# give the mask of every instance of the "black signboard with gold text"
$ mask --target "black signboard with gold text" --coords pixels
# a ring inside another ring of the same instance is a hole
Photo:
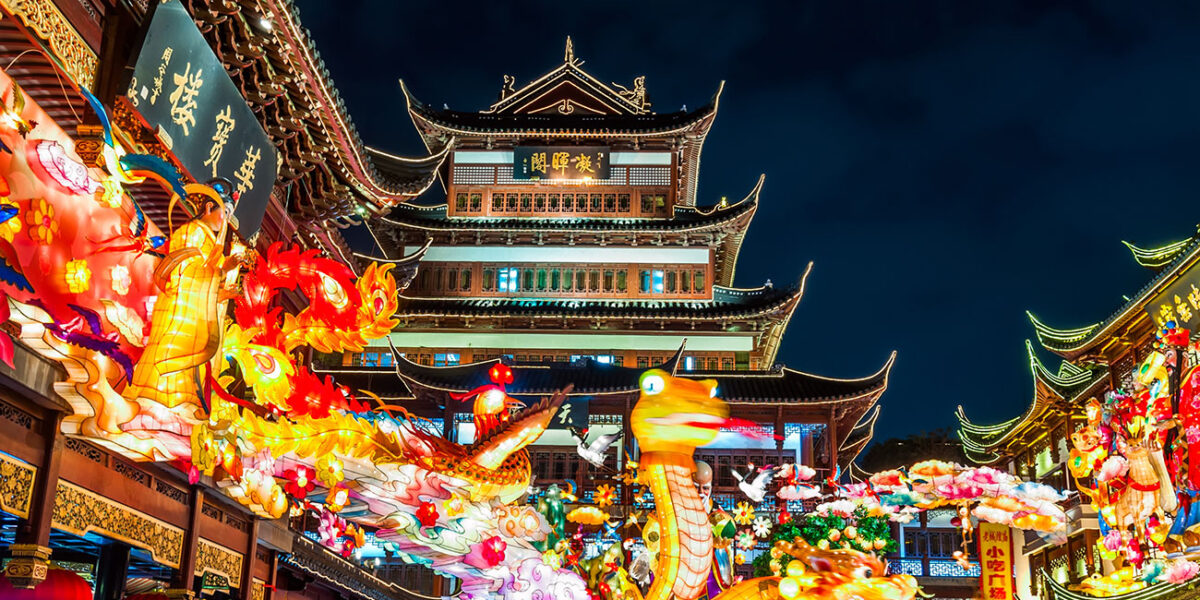
[[[1175,322],[1177,326],[1194,330],[1200,326],[1200,268],[1193,266],[1186,271],[1169,287],[1157,295],[1146,305],[1145,310],[1155,324],[1161,328],[1171,321]]]
[[[241,235],[248,238],[258,231],[278,172],[275,147],[185,8],[178,0],[171,0],[156,5],[135,62],[126,95],[129,102],[195,179],[202,182],[221,177],[231,181],[238,198],[235,214]]]
[[[604,146],[519,146],[514,149],[513,168],[513,180],[570,180],[609,179],[609,148]]]

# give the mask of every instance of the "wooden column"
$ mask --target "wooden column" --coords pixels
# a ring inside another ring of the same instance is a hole
[[[447,397],[443,417],[443,437],[449,441],[457,441],[457,429],[455,421],[455,413],[452,404],[453,400]]]
[[[197,550],[199,535],[199,527],[204,501],[204,493],[201,487],[194,484],[191,488],[190,501],[190,509],[187,528],[184,535],[183,548],[179,569],[171,589],[167,590],[168,597],[175,598],[190,598],[194,596],[194,586]]]
[[[253,578],[254,566],[257,560],[258,537],[259,531],[259,519],[252,515],[251,517],[246,554],[243,563],[241,577],[241,585],[239,589],[239,600],[251,600],[251,596],[253,587]]]
[[[121,600],[125,595],[125,587],[126,577],[130,555],[130,546],[124,543],[114,542],[102,547],[97,568],[96,587],[96,600]]]
[[[49,539],[64,444],[64,437],[60,432],[61,413],[54,412],[46,415],[42,422],[43,452],[41,464],[36,473],[29,517],[18,529],[15,541],[10,547],[12,558],[4,572],[15,588],[31,589],[45,579],[48,571],[50,554]]]
[[[838,465],[838,441],[837,412],[835,408],[831,408],[827,436],[829,441],[830,469],[830,476],[832,477]]]
[[[783,406],[779,405],[777,410],[774,428],[774,433],[776,440],[776,448],[777,452],[782,452],[784,445],[785,430],[786,431],[783,414]]]

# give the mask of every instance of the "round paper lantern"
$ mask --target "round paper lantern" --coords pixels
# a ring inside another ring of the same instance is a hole
[[[46,579],[33,589],[22,589],[14,588],[6,576],[0,575],[0,600],[91,600],[93,596],[92,588],[82,577],[72,571],[51,567],[48,572]]]

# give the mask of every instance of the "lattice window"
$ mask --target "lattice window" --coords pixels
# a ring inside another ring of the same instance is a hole
[[[1132,390],[1134,382],[1134,358],[1131,353],[1127,353],[1124,357],[1117,361],[1113,366],[1113,370],[1117,384],[1124,390]]]
[[[479,166],[457,165],[453,167],[454,181],[455,184],[464,185],[489,185],[494,183],[496,171],[496,167],[490,166]],[[502,169],[507,169],[508,177],[511,180],[511,166],[499,168]]]
[[[670,167],[629,167],[629,181],[630,185],[653,185],[666,186],[670,185]]]

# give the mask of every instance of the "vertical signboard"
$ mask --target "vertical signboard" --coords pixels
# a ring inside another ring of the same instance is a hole
[[[202,182],[220,177],[231,181],[238,198],[235,214],[240,235],[249,239],[259,228],[277,175],[277,157],[275,147],[223,66],[179,0],[157,3],[134,63],[125,98],[193,177]]]
[[[981,583],[982,597],[986,600],[1010,600],[1016,597],[1013,579],[1013,549],[1011,531],[1008,525],[981,522],[978,529],[979,543],[979,558],[981,565]]]
[[[1200,324],[1200,269],[1193,266],[1179,276],[1177,280],[1146,304],[1145,309],[1148,315],[1159,328],[1164,328],[1169,322],[1175,322],[1178,327],[1196,329]]]

